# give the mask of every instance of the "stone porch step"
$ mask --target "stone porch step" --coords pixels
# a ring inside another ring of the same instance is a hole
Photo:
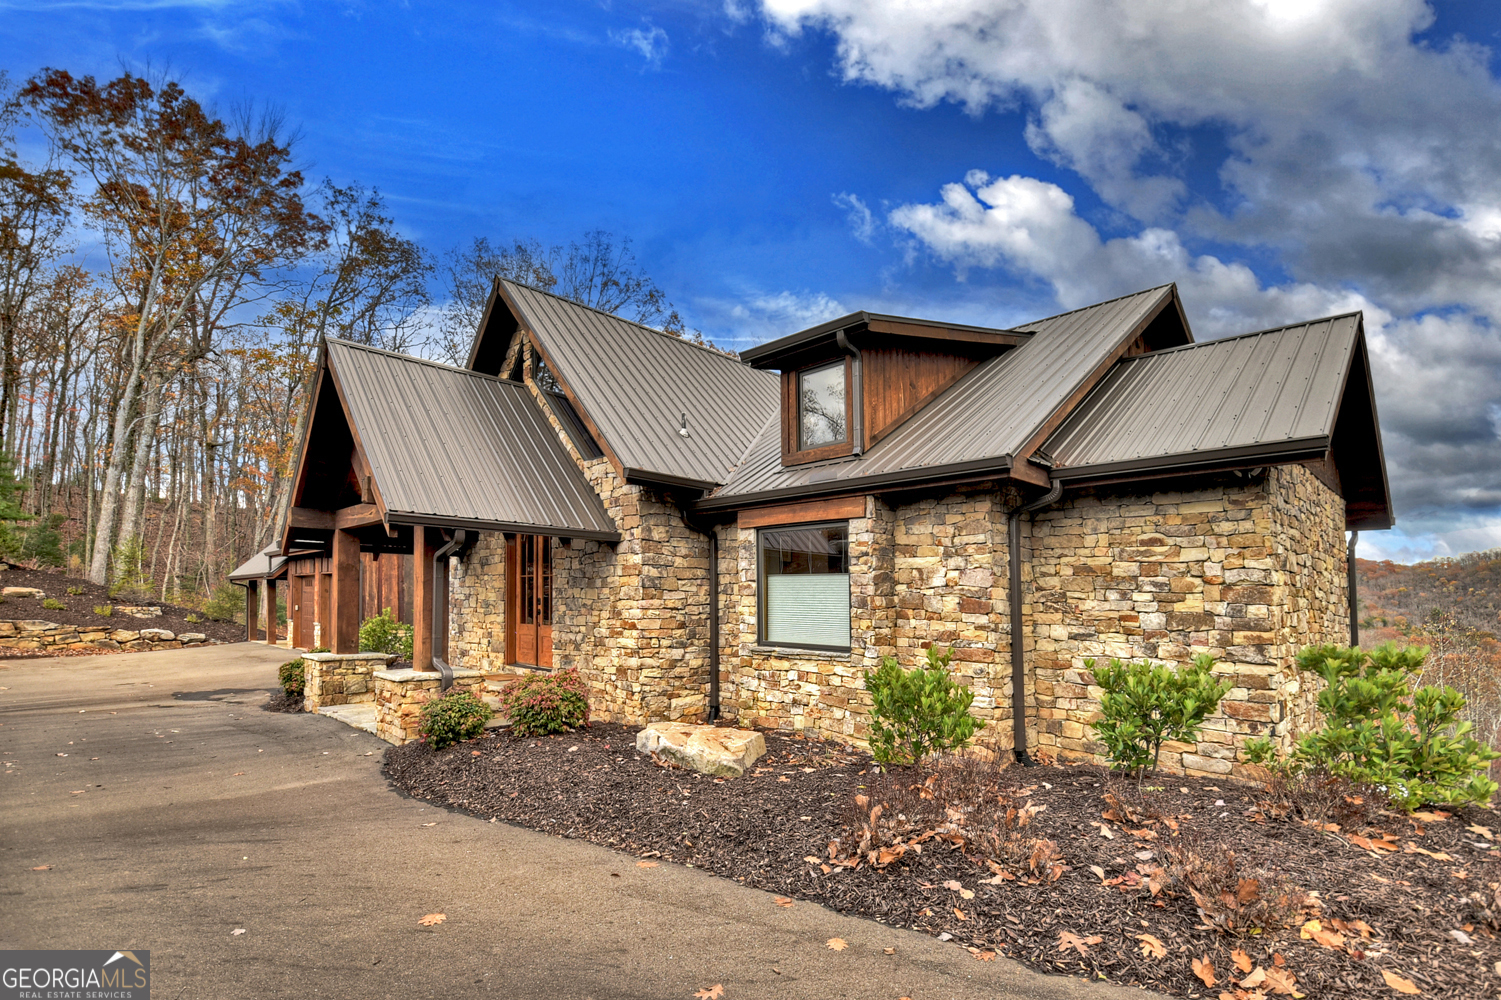
[[[327,716],[352,727],[363,730],[372,734],[376,734],[376,705],[372,702],[321,707],[317,713]]]

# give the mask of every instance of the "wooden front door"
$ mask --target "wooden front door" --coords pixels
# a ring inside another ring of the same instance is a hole
[[[552,611],[552,546],[550,537],[529,535],[514,535],[508,541],[507,615],[508,629],[507,662],[544,667],[552,667],[551,615]]]

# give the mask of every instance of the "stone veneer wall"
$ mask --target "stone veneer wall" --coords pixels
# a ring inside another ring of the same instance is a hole
[[[400,745],[420,739],[421,712],[429,701],[442,696],[440,689],[442,678],[436,671],[395,670],[377,670],[371,675],[376,712],[376,736],[392,744]],[[467,692],[482,698],[484,675],[476,671],[456,668],[449,693]]]
[[[1221,662],[1215,670],[1235,684],[1196,744],[1170,744],[1164,747],[1163,764],[1195,774],[1236,773],[1235,750],[1251,737],[1270,735],[1285,747],[1311,713],[1311,695],[1292,662],[1297,650],[1310,643],[1348,641],[1343,500],[1302,466],[1283,466],[1251,481],[1227,477],[1211,487],[1141,496],[1096,489],[1066,494],[1056,507],[1037,513],[1032,532],[1035,613],[1029,619],[1036,646],[1034,657],[1041,747],[1064,756],[1096,755],[1102,748],[1091,739],[1087,724],[1097,717],[1100,693],[1083,662],[1089,658],[1147,658],[1179,664],[1206,652]]]
[[[860,675],[891,654],[906,668],[925,661],[925,649],[934,644],[952,649],[952,670],[975,694],[972,712],[987,722],[976,740],[980,746],[998,752],[1012,749],[1007,513],[1019,500],[1014,488],[983,483],[941,498],[923,499],[892,507],[872,496],[866,499],[866,516],[850,521],[852,648],[848,654],[757,646],[757,557],[755,529],[739,530],[739,633],[733,693],[737,714],[758,726],[810,730],[847,739],[864,739],[868,733],[870,700]],[[1027,683],[1028,705],[1033,703],[1030,672]]]
[[[83,649],[138,651],[171,649],[197,645],[218,644],[218,640],[211,640],[201,633],[176,634],[164,629],[127,630],[67,625],[38,620],[0,620],[0,648],[34,650]]]
[[[614,545],[576,538],[553,549],[553,667],[578,667],[590,687],[591,712],[596,719],[638,724],[650,721],[702,719],[706,714],[708,677],[708,539],[687,526],[671,494],[622,480],[607,458],[583,459],[545,401],[547,397],[531,383],[532,359],[527,346],[525,362],[529,387],[540,400],[560,439],[593,486],[623,539]],[[505,540],[501,533],[484,533],[462,561],[454,560],[450,570],[450,662],[491,674],[507,670],[504,643]]]
[[[387,666],[395,657],[382,653],[365,652],[352,654],[306,653],[301,656],[304,662],[304,711],[317,712],[321,707],[371,702],[376,699],[371,677],[374,672]]]

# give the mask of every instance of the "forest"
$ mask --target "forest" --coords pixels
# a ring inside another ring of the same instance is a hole
[[[639,267],[628,237],[592,230],[563,247],[524,237],[477,235],[461,247],[429,248],[403,236],[379,191],[354,179],[307,179],[297,168],[296,129],[275,112],[246,105],[220,111],[204,106],[171,77],[120,76],[106,82],[49,68],[22,82],[0,72],[0,559],[32,568],[59,567],[113,591],[227,614],[242,601],[224,575],[273,538],[286,503],[320,341],[331,336],[462,364],[496,274],[698,341],[665,294]]]

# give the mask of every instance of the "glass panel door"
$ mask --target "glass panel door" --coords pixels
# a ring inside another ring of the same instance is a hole
[[[552,665],[551,633],[552,613],[552,547],[550,537],[518,534],[508,547],[508,611],[511,617],[510,633],[513,640],[508,651],[510,663],[548,667]]]

